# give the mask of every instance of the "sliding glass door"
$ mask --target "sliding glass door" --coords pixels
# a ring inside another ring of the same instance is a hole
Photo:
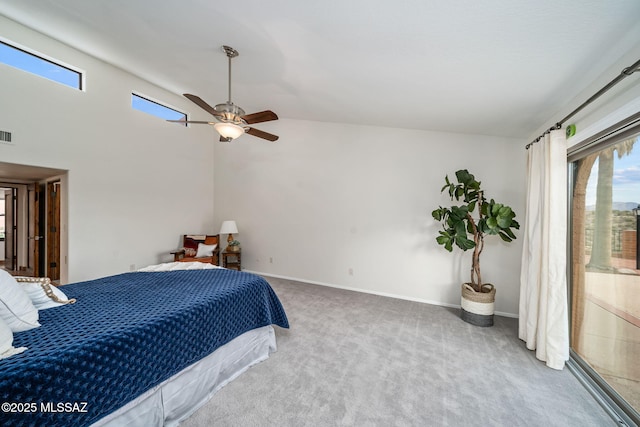
[[[627,403],[634,417],[640,409],[640,253],[639,249],[640,199],[640,128],[596,145],[571,158],[572,193],[571,208],[571,347],[605,389]]]

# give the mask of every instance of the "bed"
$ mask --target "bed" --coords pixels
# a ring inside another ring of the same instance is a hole
[[[272,324],[288,329],[288,320],[278,297],[264,279],[253,274],[219,268],[189,269],[189,264],[179,263],[180,271],[165,267],[127,273],[61,287],[68,298],[75,298],[77,303],[39,311],[40,327],[14,334],[14,346],[29,349],[0,361],[0,403],[9,402],[13,407],[1,407],[0,426],[106,426],[129,425],[151,426],[176,425],[203,404],[220,388],[254,364],[266,359],[275,348],[275,336]]]

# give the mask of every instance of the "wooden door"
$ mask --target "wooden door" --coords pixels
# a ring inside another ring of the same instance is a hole
[[[44,261],[44,229],[45,221],[41,220],[41,215],[45,205],[44,201],[41,202],[45,189],[44,185],[37,183],[29,186],[28,191],[28,209],[29,221],[28,252],[29,256],[28,269],[29,276],[39,277],[43,276],[46,270],[43,267],[42,261]]]
[[[17,227],[16,223],[17,213],[17,189],[13,188],[5,190],[5,253],[5,268],[9,270],[17,270]]]
[[[47,275],[52,281],[60,279],[60,192],[60,182],[56,181],[47,183],[47,231],[46,235],[47,257]]]

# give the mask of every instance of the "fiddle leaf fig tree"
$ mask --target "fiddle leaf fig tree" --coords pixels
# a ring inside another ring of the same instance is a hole
[[[476,180],[474,176],[465,169],[455,172],[457,183],[451,182],[448,176],[445,177],[445,185],[441,188],[441,193],[447,191],[451,200],[458,202],[462,200],[463,204],[449,207],[440,207],[432,212],[432,217],[443,225],[436,239],[437,243],[443,246],[447,251],[452,252],[454,245],[465,251],[473,249],[470,285],[478,292],[482,292],[482,280],[480,266],[480,255],[483,249],[485,235],[498,235],[504,242],[510,242],[516,238],[513,229],[519,229],[519,224],[515,219],[516,215],[510,207],[497,202],[493,199],[487,200],[481,187],[481,182]]]

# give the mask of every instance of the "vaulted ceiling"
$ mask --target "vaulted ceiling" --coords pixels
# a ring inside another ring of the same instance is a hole
[[[173,92],[197,94],[213,105],[227,100],[227,59],[221,49],[222,44],[233,46],[241,55],[233,61],[233,101],[249,112],[270,108],[285,119],[289,118],[527,138],[547,122],[617,60],[637,45],[640,38],[640,3],[636,0],[433,0],[327,0],[321,1],[271,0],[237,0],[229,3],[206,0],[119,0],[97,1],[75,0],[0,0],[0,14],[142,77]]]

